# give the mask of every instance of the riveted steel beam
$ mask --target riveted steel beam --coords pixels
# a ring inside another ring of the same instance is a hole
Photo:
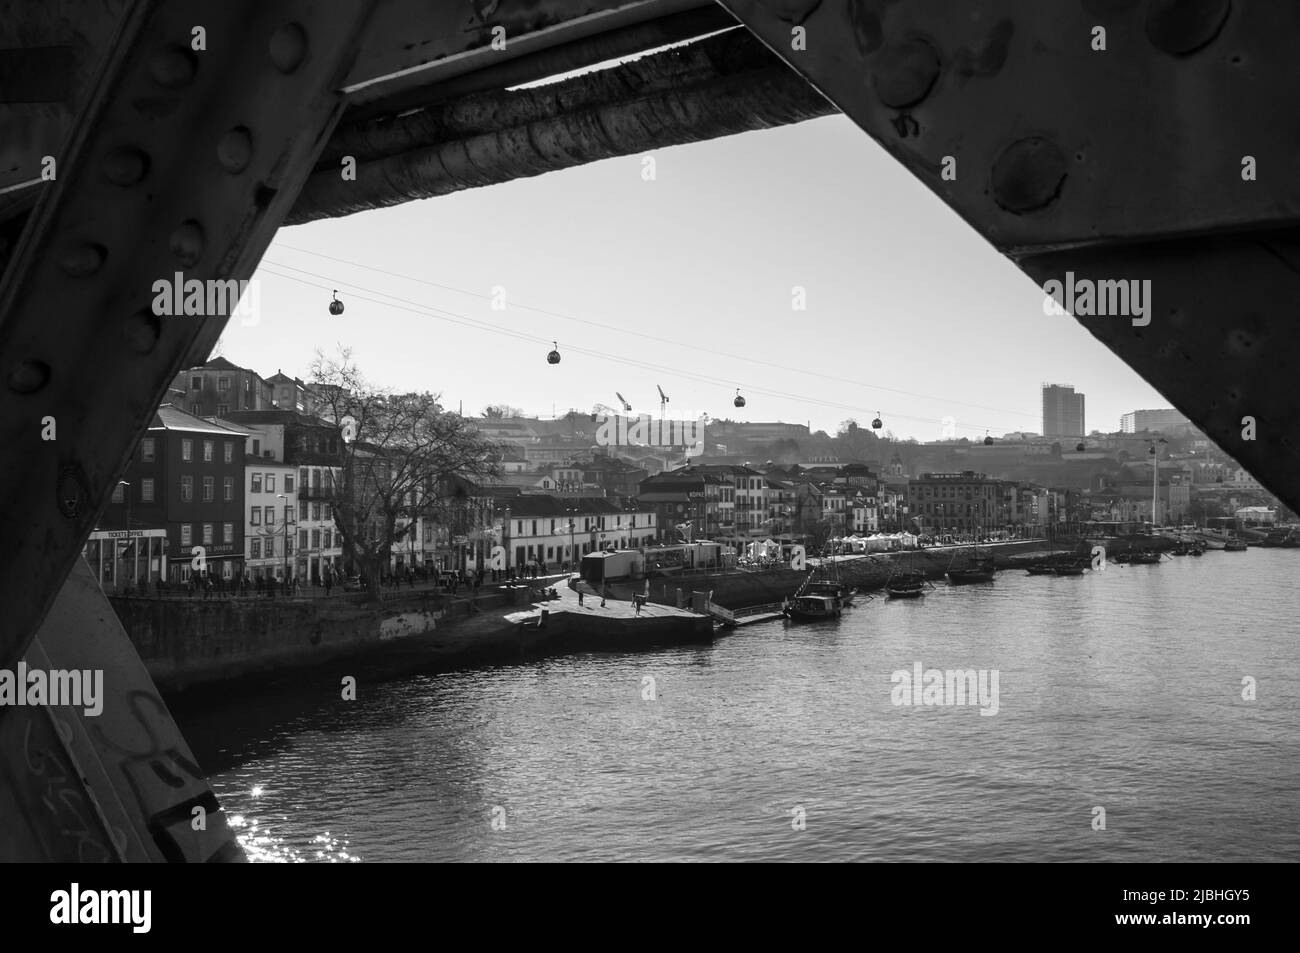
[[[234,303],[221,301],[213,313],[174,317],[157,314],[157,281],[247,279],[282,221],[344,104],[339,88],[350,67],[371,4],[362,0],[324,4],[308,0],[205,2],[140,0],[127,7],[108,58],[61,152],[57,182],[43,191],[0,282],[0,386],[7,390],[0,426],[17,465],[0,472],[0,535],[6,542],[0,573],[0,602],[6,606],[7,623],[0,632],[0,667],[12,667],[49,608],[138,438],[178,370],[209,354]]]
[[[360,109],[369,103],[576,40],[688,10],[710,6],[713,0],[454,0],[432,4],[425,0],[382,0],[367,27],[361,51],[343,86],[355,108]]]
[[[732,13],[999,248],[1008,252],[1291,223],[1300,217],[1300,179],[1287,174],[1300,142],[1294,128],[1294,91],[1300,89],[1300,60],[1291,54],[1300,26],[1300,8],[1293,4],[1246,3],[1227,0],[1023,0],[962,4],[959,16],[947,0],[824,2],[820,0],[719,0]],[[1243,182],[1241,159],[1252,155],[1264,173],[1256,183]],[[1106,51],[1092,49],[1095,27],[1105,28]],[[944,179],[945,156],[955,158],[956,179]],[[795,26],[806,31],[803,50],[793,49]]]
[[[730,12],[998,248],[1038,280],[1149,281],[1150,318],[1096,317],[1065,302],[1087,328],[1140,373],[1290,506],[1300,508],[1300,415],[1289,372],[1299,355],[1294,333],[1297,258],[1290,230],[1300,223],[1300,179],[1290,174],[1300,141],[1294,120],[1300,105],[1300,61],[1291,53],[1300,28],[1300,6],[1233,0],[1009,0],[996,4],[953,4],[944,0],[854,0],[718,0]]]
[[[46,672],[73,672],[93,692],[92,706],[58,703],[13,707],[0,722],[0,818],[0,862],[24,861],[101,862],[207,862],[246,859],[218,803],[91,570],[82,560],[74,569],[26,655],[27,666]]]

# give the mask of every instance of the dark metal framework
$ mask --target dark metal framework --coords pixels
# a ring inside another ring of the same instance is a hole
[[[229,314],[173,318],[152,313],[152,283],[161,278],[248,279],[280,225],[493,182],[618,154],[843,111],[1033,279],[1151,280],[1154,310],[1146,325],[1111,316],[1077,318],[1292,507],[1300,507],[1300,405],[1289,373],[1300,358],[1292,317],[1300,300],[1300,182],[1292,174],[1300,63],[1292,54],[1300,26],[1296,4],[1214,0],[1015,0],[955,6],[948,0],[622,0],[278,0],[112,0],[34,4],[0,0],[0,350],[8,465],[0,473],[0,596],[8,616],[0,634],[0,668],[13,668],[47,617],[103,635],[131,671],[124,635],[91,619],[111,612],[84,588],[63,596],[82,546],[170,379],[208,354]],[[101,832],[135,825],[138,850],[109,833],[116,859],[223,859],[234,855],[222,839],[179,842],[155,829],[175,806],[144,798],[101,824]],[[544,91],[508,91],[507,87],[628,53],[721,31],[701,44]],[[333,169],[350,154],[390,188],[355,202]],[[107,758],[104,780],[85,774],[91,801],[112,796],[113,758],[130,765],[134,748],[91,740],[81,747]],[[66,843],[0,841],[0,851],[67,857]],[[161,734],[175,730],[159,701],[134,705]],[[177,734],[159,768],[177,777],[187,757]],[[80,611],[50,614],[57,595]],[[180,805],[202,802],[190,779]],[[17,722],[0,709],[0,739]],[[51,753],[62,734],[44,732]]]

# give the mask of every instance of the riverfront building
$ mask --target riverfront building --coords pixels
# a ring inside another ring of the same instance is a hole
[[[212,420],[206,420],[166,404],[156,410],[153,421],[133,453],[122,479],[101,516],[100,530],[154,530],[129,546],[118,546],[117,562],[124,565],[110,566],[106,580],[102,538],[96,554],[86,554],[97,561],[100,580],[123,589],[133,578],[141,587],[161,579],[178,583],[189,579],[195,559],[201,554],[210,574],[229,581],[241,572],[244,556],[244,462],[245,432]]]
[[[972,471],[963,471],[959,473],[925,473],[908,483],[908,511],[921,529],[938,533],[965,532],[994,528],[1003,496],[1000,481],[988,478],[985,474]]]
[[[655,540],[657,532],[656,513],[639,511],[633,503],[625,507],[605,498],[561,498],[539,495],[520,495],[509,502],[503,521],[504,535],[502,544],[506,550],[507,568],[524,568],[535,562],[545,562],[550,567],[566,563],[575,567],[583,555],[613,548],[624,549],[641,547]]]

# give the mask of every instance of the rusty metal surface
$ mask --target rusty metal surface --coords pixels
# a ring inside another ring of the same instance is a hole
[[[66,705],[13,708],[0,722],[0,837],[0,861],[147,862],[241,861],[245,857],[202,773],[88,565],[79,560],[26,654],[27,665],[46,671],[102,671],[102,695],[95,700],[102,712],[87,716],[84,706]]]
[[[132,4],[112,57],[79,114],[54,187],[44,191],[0,284],[0,386],[7,387],[3,437],[22,466],[0,470],[0,530],[7,543],[0,589],[9,622],[0,633],[0,667],[9,667],[21,654],[74,561],[129,453],[177,371],[211,350],[226,316],[160,317],[152,313],[153,283],[182,271],[186,279],[248,278],[273,236],[342,107],[337,88],[348,69],[369,4],[294,0],[269,5],[247,0],[219,4],[169,1]],[[198,24],[208,32],[207,52],[190,50],[191,28]],[[57,440],[41,440],[41,420],[56,418]]]
[[[1277,232],[1190,239],[1112,248],[1073,249],[1022,259],[1018,264],[1041,284],[1073,272],[1077,280],[1149,280],[1154,309],[1146,326],[1121,316],[1076,316],[1078,322],[1157,388],[1224,450],[1292,507],[1300,500],[1300,392],[1294,385],[1293,369],[1300,365],[1300,335],[1295,332],[1295,315],[1300,314],[1300,229]],[[1246,418],[1254,419],[1254,439],[1244,439]],[[1045,321],[1070,319],[1044,316]]]
[[[288,218],[288,224],[344,215],[572,167],[596,160],[807,120],[833,113],[835,109],[742,28],[738,28],[614,67],[523,90],[497,90],[438,105],[380,123],[340,124]],[[357,181],[344,181],[337,172],[345,154],[357,161]]]
[[[1218,229],[1287,225],[1300,217],[1300,180],[1289,173],[1300,146],[1300,128],[1294,121],[1300,66],[1293,47],[1300,30],[1300,4],[1217,0],[1021,0],[955,4],[948,0],[854,0],[719,0],[732,13],[1000,249],[1017,255],[1036,248],[1193,234]],[[1259,161],[1260,181],[1242,182],[1241,158],[1249,153]],[[945,155],[957,159],[956,181],[940,178]],[[1091,49],[1093,27],[1106,28],[1106,52]],[[792,28],[805,28],[807,50],[792,50]]]
[[[76,111],[112,49],[114,37],[122,21],[126,0],[33,3],[22,0],[0,0],[0,222],[15,211],[28,208],[35,198],[17,194],[19,190],[39,187],[43,156],[58,154],[68,135]]]
[[[433,4],[425,0],[381,0],[365,31],[362,48],[344,86],[355,107],[420,86],[491,66],[572,40],[691,9],[709,6],[713,0],[445,0]],[[493,48],[494,37],[504,38],[504,48]]]

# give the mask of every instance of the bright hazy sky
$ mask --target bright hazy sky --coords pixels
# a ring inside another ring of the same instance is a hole
[[[837,115],[792,126],[655,151],[655,180],[642,179],[642,156],[630,156],[453,195],[281,230],[259,269],[261,318],[249,327],[232,318],[222,339],[221,354],[268,377],[278,370],[306,379],[315,347],[349,346],[368,379],[395,390],[431,390],[475,415],[490,403],[508,403],[540,416],[616,403],[620,391],[639,412],[658,412],[657,383],[670,395],[669,416],[804,422],[832,433],[849,416],[866,425],[877,411],[900,438],[939,439],[944,416],[955,417],[958,437],[1040,429],[1040,382],[1072,384],[1086,395],[1087,430],[1117,431],[1123,412],[1170,405],[1071,318],[1045,316],[1041,291],[847,119]],[[807,311],[792,310],[792,287],[806,288]],[[347,308],[341,317],[326,311],[334,287]],[[545,362],[554,339],[564,358],[556,367]],[[491,295],[503,287],[506,310],[492,310]],[[737,386],[749,401],[744,411],[731,407]]]

